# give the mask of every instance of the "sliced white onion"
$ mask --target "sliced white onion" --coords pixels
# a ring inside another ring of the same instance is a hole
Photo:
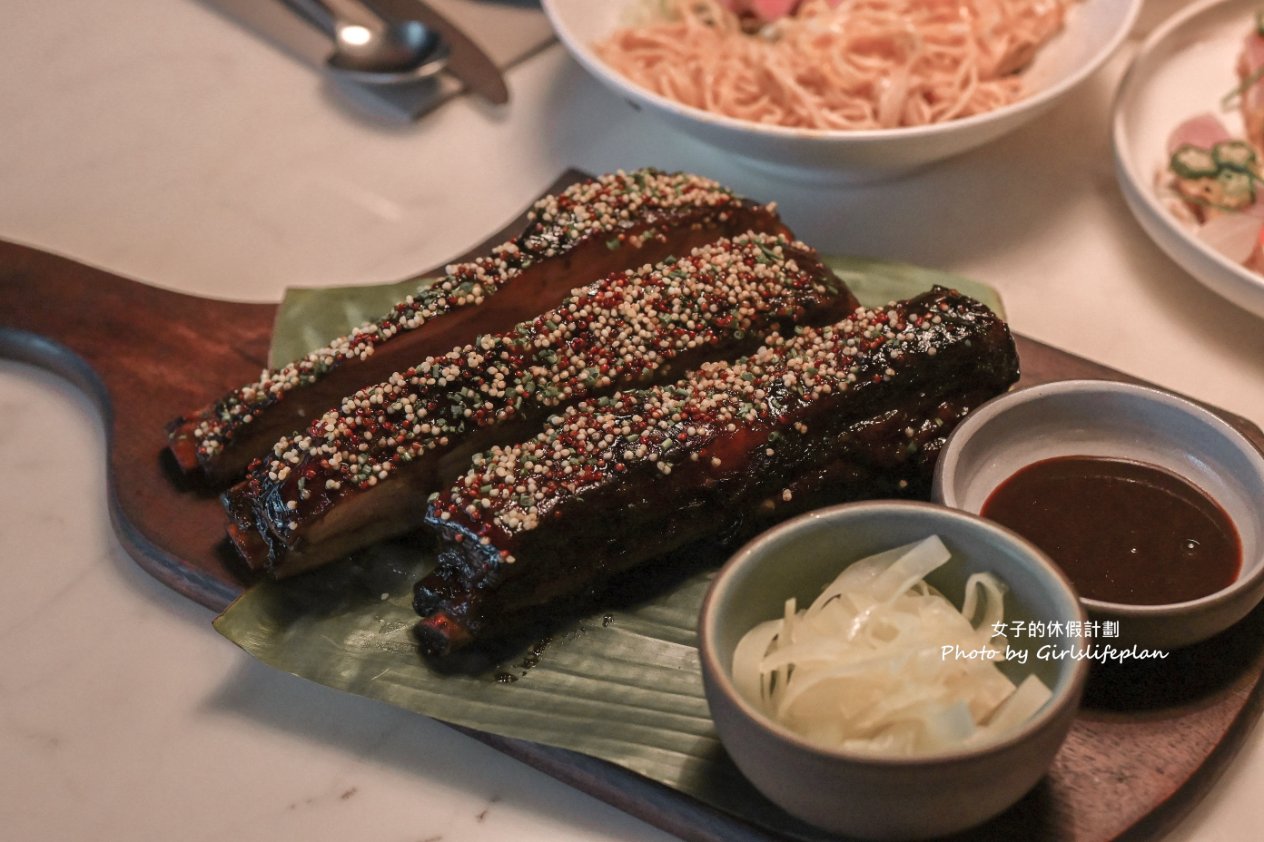
[[[918,541],[904,546],[894,548],[858,561],[847,567],[822,593],[812,604],[806,613],[810,617],[819,612],[821,608],[842,594],[861,591],[895,561],[915,547]]]
[[[906,755],[930,752],[998,736],[1030,717],[1052,694],[1032,675],[1017,688],[995,665],[1004,656],[1006,641],[992,632],[1003,619],[1004,585],[990,573],[970,576],[961,612],[923,579],[951,557],[937,535],[926,540],[872,556],[848,566],[807,609],[798,610],[795,599],[787,600],[781,618],[760,623],[741,638],[733,657],[733,678],[740,694],[803,737],[827,746],[880,753]],[[945,655],[944,646],[957,647],[975,657]]]
[[[761,623],[744,635],[738,644],[733,655],[732,674],[739,693],[749,700],[762,704],[765,692],[762,686],[763,675],[760,669],[760,663],[768,651],[773,640],[780,631],[781,624],[780,620],[771,620]]]
[[[1255,249],[1260,237],[1261,229],[1264,225],[1258,215],[1245,213],[1223,213],[1214,216],[1198,228],[1197,237],[1211,248],[1235,263],[1245,263]]]
[[[1004,586],[996,577],[986,574],[974,574],[968,578],[966,585],[966,594],[961,613],[970,622],[976,626],[978,645],[984,645],[991,641],[996,646],[995,631],[1000,628],[1004,613]],[[979,620],[974,620],[976,611],[980,613]]]
[[[987,720],[986,727],[991,732],[1002,733],[1024,722],[1038,711],[1051,697],[1052,691],[1034,675],[1029,675],[1019,684],[1018,688],[999,705]]]
[[[874,581],[870,591],[874,598],[881,601],[889,601],[902,594],[906,593],[915,583],[923,580],[925,576],[948,561],[951,555],[942,541],[937,535],[916,544],[900,556],[885,570]]]

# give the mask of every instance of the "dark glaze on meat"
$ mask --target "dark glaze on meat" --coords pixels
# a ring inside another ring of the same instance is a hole
[[[897,495],[925,496],[938,449],[955,424],[973,407],[1004,390],[1017,379],[1017,355],[1006,325],[982,304],[939,287],[931,293],[885,308],[859,310],[836,326],[769,343],[751,356],[732,364],[715,363],[672,385],[622,393],[561,412],[536,439],[477,455],[470,470],[431,504],[426,520],[440,535],[439,567],[416,586],[417,636],[424,650],[440,656],[475,641],[508,634],[550,612],[588,603],[613,576],[702,539],[723,535],[735,541],[788,516],[829,502]]]
[[[387,379],[393,373],[484,334],[501,332],[558,304],[573,289],[612,272],[656,262],[725,236],[753,231],[787,233],[772,207],[743,200],[714,182],[694,175],[642,170],[590,179],[534,204],[525,233],[474,262],[447,267],[445,276],[432,286],[423,285],[389,313],[293,363],[263,373],[258,381],[242,386],[212,404],[173,421],[168,428],[168,447],[183,471],[199,471],[218,485],[240,476],[252,460],[267,453],[281,436],[290,434],[355,390]]]
[[[394,375],[389,381],[362,389],[316,420],[304,433],[283,439],[249,477],[224,495],[233,542],[250,565],[281,577],[332,561],[368,544],[421,528],[428,496],[451,483],[468,468],[470,456],[494,444],[521,441],[540,431],[549,415],[570,404],[627,387],[671,381],[707,360],[732,359],[753,350],[780,326],[831,324],[856,308],[858,302],[809,247],[779,235],[749,234],[718,242],[654,266],[611,275],[575,292],[559,306],[503,334],[486,336]]]

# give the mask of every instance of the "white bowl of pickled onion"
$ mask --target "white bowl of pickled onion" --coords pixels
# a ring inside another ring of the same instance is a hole
[[[699,637],[704,686],[718,735],[739,769],[762,793],[793,816],[828,831],[863,838],[928,838],[972,828],[1005,811],[1042,779],[1067,735],[1081,698],[1089,664],[1069,624],[1084,624],[1085,616],[1073,587],[1044,554],[1016,534],[971,514],[923,503],[879,501],[847,504],[810,513],[771,529],[740,549],[715,577],[700,612]],[[1041,624],[1042,635],[1004,636],[1009,623]],[[752,660],[766,670],[751,678]]]
[[[892,177],[976,148],[1020,127],[1062,100],[1098,70],[1125,41],[1144,0],[1080,0],[1070,4],[1064,27],[1038,50],[1033,60],[1020,73],[1024,90],[1018,99],[983,113],[933,123],[892,128],[806,128],[771,124],[694,107],[633,82],[600,57],[596,45],[627,24],[641,0],[542,0],[544,8],[561,43],[586,70],[635,109],[709,145],[732,154],[749,167],[779,177],[802,182],[858,183]]]

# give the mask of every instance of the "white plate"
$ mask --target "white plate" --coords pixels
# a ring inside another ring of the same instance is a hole
[[[1084,0],[1074,5],[1065,29],[1041,50],[1026,74],[1031,93],[1019,101],[989,113],[930,126],[880,130],[832,131],[766,126],[714,114],[683,105],[633,85],[594,54],[592,45],[621,25],[637,0],[543,0],[543,6],[561,42],[592,75],[636,107],[657,116],[673,127],[732,154],[754,168],[800,182],[840,182],[872,180],[905,172],[974,148],[1015,129],[1048,109],[1095,72],[1118,48],[1132,28],[1143,0]]]
[[[1155,30],[1137,53],[1120,87],[1114,105],[1112,138],[1117,176],[1126,201],[1143,228],[1172,259],[1208,288],[1255,315],[1264,316],[1264,278],[1214,251],[1169,212],[1156,189],[1156,175],[1167,165],[1167,137],[1181,122],[1202,112],[1217,112],[1231,132],[1241,131],[1241,121],[1237,113],[1220,112],[1220,99],[1238,83],[1234,68],[1243,41],[1253,23],[1260,0],[1208,0],[1190,6]]]

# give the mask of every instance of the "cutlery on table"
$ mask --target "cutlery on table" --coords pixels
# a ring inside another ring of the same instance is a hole
[[[284,0],[289,6],[331,38],[334,47],[325,64],[328,70],[351,81],[369,84],[394,84],[427,78],[441,71],[446,65],[450,50],[446,41],[419,21],[411,19],[389,20],[367,5],[355,0]]]
[[[199,0],[305,64],[320,70],[338,96],[377,117],[415,119],[467,90],[490,104],[503,104],[510,98],[502,73],[554,42],[552,27],[539,7],[523,2],[488,2],[477,0],[369,0],[372,12],[340,12],[340,16],[371,31],[347,31],[351,39],[365,39],[375,27],[384,28],[384,21],[414,21],[412,26],[405,25],[404,44],[422,27],[448,46],[448,60],[442,71],[426,78],[406,80],[388,73],[372,79],[335,72],[328,62],[334,49],[331,6],[323,5],[324,13],[300,12],[296,6],[303,0]]]
[[[331,73],[359,83],[389,85],[407,83],[427,78],[445,70],[473,93],[494,104],[508,102],[509,94],[501,71],[482,48],[431,5],[420,0],[283,0],[286,4],[333,39],[333,51],[324,64]]]
[[[509,93],[500,67],[486,51],[433,3],[426,0],[366,0],[388,17],[401,20],[418,20],[451,47],[445,71],[459,80],[466,89],[492,104],[506,104],[509,99]],[[505,13],[513,13],[513,8],[506,8]]]

